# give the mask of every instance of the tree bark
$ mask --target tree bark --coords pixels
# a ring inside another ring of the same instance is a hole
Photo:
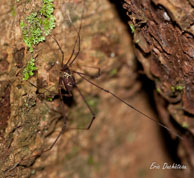
[[[123,8],[127,10],[127,14],[129,18],[129,25],[132,30],[136,54],[138,59],[142,65],[144,72],[150,79],[154,81],[157,94],[155,91],[155,101],[162,120],[168,127],[174,130],[182,137],[179,141],[178,155],[183,164],[189,165],[187,170],[192,176],[194,172],[194,125],[194,76],[194,38],[193,40],[194,30],[193,22],[194,16],[193,1],[187,0],[180,1],[168,0],[147,0],[143,1],[139,0],[124,0]],[[173,140],[176,136],[171,135]]]
[[[68,177],[125,177],[132,175],[138,177],[145,173],[148,177],[154,176],[153,172],[149,170],[150,162],[156,159],[160,153],[166,162],[167,158],[159,152],[162,147],[158,136],[152,141],[154,134],[148,134],[149,127],[146,120],[142,120],[139,129],[134,126],[139,124],[138,120],[140,116],[120,103],[80,78],[75,77],[80,89],[95,112],[97,117],[92,127],[89,131],[72,130],[64,133],[50,151],[44,152],[54,141],[63,127],[63,110],[67,117],[67,128],[76,127],[86,127],[90,121],[91,115],[78,92],[73,92],[73,97],[64,99],[65,107],[63,109],[59,96],[59,75],[61,67],[61,53],[53,37],[57,40],[64,52],[64,61],[67,61],[70,56],[78,34],[70,22],[70,18],[77,30],[82,22],[81,35],[81,48],[80,53],[73,66],[73,70],[81,71],[94,76],[97,72],[96,66],[102,70],[101,77],[95,80],[99,85],[115,93],[138,107],[146,99],[145,95],[135,95],[142,85],[137,80],[136,66],[127,28],[123,24],[115,11],[118,7],[105,0],[88,1],[74,0],[54,1],[56,26],[49,36],[41,43],[34,47],[35,64],[38,69],[28,81],[23,81],[23,70],[32,55],[23,40],[21,30],[19,25],[20,21],[41,6],[41,0],[33,1],[2,1],[0,16],[1,22],[0,31],[1,35],[0,78],[0,162],[0,177],[57,177],[61,178]],[[134,36],[135,48],[138,59],[143,65],[145,74],[156,83],[157,94],[156,99],[159,112],[163,117],[167,126],[176,130],[184,139],[180,144],[184,146],[184,153],[189,156],[182,155],[181,159],[189,163],[192,169],[192,130],[193,104],[192,100],[193,76],[193,64],[191,59],[193,55],[192,47],[193,43],[192,32],[192,12],[189,7],[193,7],[191,0],[184,4],[187,8],[181,10],[180,6],[164,6],[163,2],[151,1],[146,0],[142,3],[137,1],[126,1],[124,6],[129,13],[131,28],[135,27]],[[180,129],[175,128],[169,121],[170,114],[178,123]],[[140,107],[149,115],[150,108],[147,103]],[[149,147],[154,143],[155,153]],[[168,174],[161,172],[166,177],[173,177]],[[150,137],[150,142],[146,140],[145,136]],[[149,151],[144,153],[147,146]],[[138,144],[133,143],[139,139]],[[148,161],[147,155],[152,159]],[[78,45],[74,50],[78,51]],[[150,116],[154,114],[150,110]],[[154,153],[157,157],[151,157]],[[185,129],[185,125],[190,126]],[[84,9],[82,18],[82,9]],[[136,101],[132,96],[136,97]]]
[[[63,171],[63,162],[69,163],[72,156],[78,152],[79,146],[86,139],[82,139],[80,131],[75,130],[65,133],[56,144],[51,151],[44,152],[54,141],[63,127],[63,111],[68,119],[67,124],[67,128],[87,127],[91,119],[91,115],[79,94],[75,90],[73,98],[64,100],[65,104],[65,109],[59,99],[59,75],[61,68],[61,59],[62,55],[57,44],[53,38],[57,40],[64,53],[64,63],[68,60],[72,52],[77,36],[77,32],[82,22],[80,35],[81,39],[81,50],[72,70],[81,71],[94,76],[97,72],[99,67],[102,72],[100,79],[97,80],[99,85],[104,84],[118,88],[121,94],[125,92],[125,88],[130,87],[133,94],[141,86],[137,83],[135,84],[136,77],[134,63],[134,59],[126,63],[131,69],[126,68],[123,70],[122,64],[127,62],[124,60],[133,58],[133,54],[127,54],[126,51],[131,51],[129,39],[126,30],[115,13],[111,4],[106,1],[90,1],[86,2],[78,0],[68,1],[55,0],[54,3],[55,9],[54,14],[56,18],[56,27],[45,41],[34,47],[35,64],[38,69],[32,77],[27,81],[23,81],[23,70],[32,56],[25,44],[22,38],[22,34],[19,25],[20,21],[40,7],[41,1],[21,1],[11,2],[5,1],[1,7],[1,59],[0,63],[1,71],[1,121],[0,126],[1,130],[0,161],[0,177],[69,177],[75,170],[74,163],[71,164],[72,168],[66,167]],[[76,76],[76,83],[97,115],[98,108],[98,104],[101,100],[98,89]],[[121,69],[124,74],[128,73],[118,85],[116,82],[116,77]],[[129,82],[125,82],[131,73],[133,75]],[[79,48],[77,43],[75,51]],[[81,15],[84,8],[83,17]],[[50,97],[54,100],[49,101]],[[132,82],[135,85],[131,87]],[[107,81],[112,78],[110,82]]]

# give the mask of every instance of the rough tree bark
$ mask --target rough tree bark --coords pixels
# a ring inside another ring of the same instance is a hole
[[[124,0],[123,8],[127,10],[127,14],[129,18],[129,24],[132,29],[134,43],[136,47],[135,49],[137,57],[143,66],[144,72],[149,78],[155,82],[156,90],[155,97],[157,108],[164,123],[170,128],[174,130],[183,137],[183,140],[179,140],[178,155],[183,164],[189,165],[187,172],[192,175],[194,174],[194,96],[194,41],[193,37],[194,33],[194,2],[191,0],[183,0],[179,1],[171,0]],[[172,134],[172,139],[176,139],[175,138]]]
[[[0,63],[1,71],[1,91],[0,126],[1,130],[0,161],[0,177],[39,177],[71,177],[72,173],[77,169],[76,165],[84,162],[92,164],[92,156],[86,159],[80,151],[80,159],[76,163],[72,162],[70,167],[63,167],[63,162],[71,163],[71,158],[79,153],[79,144],[87,144],[87,140],[81,138],[81,132],[77,131],[67,132],[59,141],[51,151],[43,154],[42,151],[49,147],[55,139],[63,126],[62,115],[61,109],[65,109],[66,115],[73,125],[70,127],[86,127],[90,120],[91,115],[78,93],[75,92],[71,105],[66,101],[66,108],[61,108],[58,93],[58,82],[61,58],[61,53],[51,35],[56,38],[64,52],[65,61],[69,58],[77,36],[76,32],[70,23],[67,15],[68,13],[77,30],[82,20],[81,39],[81,49],[79,57],[74,66],[75,70],[92,74],[96,74],[97,69],[88,67],[100,67],[102,72],[101,76],[97,83],[119,89],[119,94],[125,93],[125,88],[131,88],[131,94],[138,89],[140,85],[135,81],[137,74],[133,74],[134,68],[134,61],[129,59],[133,58],[133,54],[125,52],[131,50],[127,32],[114,12],[111,4],[106,1],[86,1],[74,0],[54,1],[55,9],[54,14],[56,17],[56,27],[43,43],[41,43],[34,48],[34,53],[37,57],[35,63],[38,69],[34,76],[27,81],[23,81],[22,71],[31,57],[31,54],[23,41],[20,27],[19,26],[20,20],[23,19],[32,12],[39,8],[41,1],[7,1],[1,2],[1,59]],[[97,115],[99,100],[100,102],[99,90],[87,83],[77,78],[78,83],[81,90]],[[125,75],[117,85],[118,71]],[[80,170],[79,174],[89,174],[88,169]],[[48,102],[48,96],[54,98],[52,102]],[[125,81],[131,75],[130,83]],[[83,18],[81,20],[82,9],[84,8]],[[127,63],[127,68],[122,66],[123,63]],[[131,87],[131,83],[135,84]]]

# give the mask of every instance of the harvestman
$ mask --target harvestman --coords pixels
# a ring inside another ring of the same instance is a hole
[[[74,75],[75,74],[77,75],[89,83],[102,90],[107,93],[108,93],[129,107],[142,115],[148,119],[149,119],[155,122],[164,128],[178,137],[182,139],[182,137],[178,135],[171,130],[163,124],[160,122],[150,117],[144,113],[134,107],[113,93],[112,92],[101,87],[95,83],[86,78],[87,74],[86,74],[72,70],[70,68],[77,58],[80,52],[80,32],[82,25],[82,19],[78,30],[77,30],[71,21],[70,17],[69,16],[69,20],[77,34],[77,37],[72,50],[71,55],[65,64],[64,63],[64,53],[60,45],[57,40],[53,38],[55,41],[62,55],[61,62],[61,67],[59,79],[59,90],[58,88],[60,98],[62,105],[62,113],[63,117],[64,125],[61,131],[58,135],[57,137],[50,147],[46,150],[43,152],[51,150],[59,138],[66,130],[66,116],[64,108],[65,108],[63,100],[63,95],[61,91],[63,89],[68,93],[64,96],[72,96],[72,92],[75,88],[78,91],[89,110],[91,112],[92,118],[89,124],[86,128],[76,128],[79,129],[86,130],[90,129],[95,118],[95,114],[91,107],[90,107],[82,93],[78,87],[75,80]],[[78,51],[74,54],[77,43],[78,43]],[[82,14],[83,16],[83,11]]]

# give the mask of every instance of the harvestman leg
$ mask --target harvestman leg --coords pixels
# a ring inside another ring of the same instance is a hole
[[[72,52],[71,56],[66,63],[67,66],[69,64],[70,67],[74,62],[78,56],[80,52],[80,45],[81,47],[80,43],[81,39],[80,37],[80,33],[82,26],[82,20],[84,11],[84,7],[82,10],[81,18],[80,27],[79,25],[79,30],[77,30],[72,22],[71,18],[70,17],[68,13],[67,15],[68,17],[70,22],[72,25],[77,34],[77,38]],[[74,57],[72,61],[71,60],[72,57],[75,50],[75,47],[78,40],[78,50]],[[85,5],[85,0],[84,3]]]
[[[176,134],[173,130],[170,129],[159,121],[156,120],[147,115],[134,107],[119,97],[110,91],[103,88],[99,86],[93,82],[84,77],[83,74],[79,73],[80,72],[72,71],[77,74],[82,78],[91,84],[107,93],[111,94],[112,96],[116,98],[120,101],[125,104],[129,107],[133,109],[137,112],[146,117],[146,118],[151,120],[155,122],[159,125],[167,130],[171,133],[172,133],[178,137],[178,138],[183,139],[180,135]]]
[[[60,98],[62,105],[61,104],[62,108],[62,113],[63,117],[64,125],[61,130],[54,142],[53,142],[49,148],[43,151],[43,152],[47,152],[47,151],[51,150],[56,143],[60,137],[66,130],[66,119],[65,106],[63,100],[63,96],[61,92],[61,90],[59,87],[59,92]],[[79,54],[80,50],[80,36],[79,34],[81,29],[81,25],[80,25],[79,30],[78,32],[74,26],[73,24],[74,29],[75,29],[78,34],[76,41],[75,41],[71,55],[68,60],[66,64],[67,66],[70,61],[71,61],[70,66],[73,63]],[[53,37],[52,37],[57,44],[58,47],[62,54],[61,65],[61,67],[63,67],[64,53],[57,40]],[[95,117],[93,112],[89,106],[85,99],[78,88],[76,87],[87,105],[93,116],[92,121],[90,122],[94,122],[93,121]],[[75,47],[77,43],[78,40],[79,44],[79,48],[78,51],[74,57],[72,61],[71,60],[75,51]],[[59,81],[59,85],[62,85],[62,82],[60,78]],[[90,128],[92,123],[90,123],[90,125],[88,127]],[[68,96],[70,96],[69,94]]]
[[[87,77],[93,78],[97,78],[101,75],[101,71],[100,68],[96,68],[98,69],[98,73],[95,75],[91,75],[86,73],[78,72],[79,73],[82,75],[89,76]],[[78,71],[73,71],[71,72],[76,73]]]
[[[73,49],[69,58],[65,64],[71,66],[78,56],[80,52],[80,40],[81,42],[80,33],[82,25],[82,20],[79,27],[79,30],[77,30],[71,20],[70,16],[68,15],[69,20],[77,34],[77,37],[75,42],[73,46]],[[55,41],[56,42],[58,47],[62,54],[62,59],[61,64],[63,68],[64,53],[57,40],[53,37],[52,37]],[[77,43],[78,40],[78,50],[75,55],[72,61],[71,60],[74,54],[76,45]],[[82,12],[81,19],[83,16],[83,10]]]
[[[71,21],[70,17],[68,16],[70,20],[69,20],[77,34],[77,37],[75,43],[74,41],[73,49],[69,58],[66,63],[67,66],[69,63],[70,62],[71,62],[70,65],[72,65],[75,60],[79,54],[80,50],[80,35],[79,35],[81,28],[81,23],[78,31],[77,30]],[[64,53],[62,49],[57,40],[53,37],[52,37],[57,44],[57,45],[59,49],[62,54],[62,57],[61,64],[63,68]],[[77,52],[72,61],[71,60],[74,54],[76,45],[77,43],[78,40],[79,47]]]
[[[50,150],[51,150],[56,143],[60,137],[66,130],[66,122],[67,118],[66,120],[65,106],[63,102],[63,97],[61,91],[61,89],[57,90],[59,91],[59,94],[62,105],[61,106],[62,113],[63,119],[64,124],[62,128],[54,142],[50,145],[48,149],[47,149],[42,152],[46,152]],[[62,81],[58,82],[61,83],[61,82]]]
[[[61,62],[61,66],[63,66],[64,54],[64,53],[59,44],[57,40],[53,37],[52,37],[57,44],[57,45],[59,49],[62,54]],[[75,44],[76,44],[76,43],[75,42]],[[74,46],[75,48],[75,45]]]
[[[49,148],[43,151],[43,152],[47,152],[47,151],[51,150],[56,143],[60,137],[66,130],[66,117],[65,110],[65,106],[63,102],[62,94],[60,88],[59,91],[60,98],[62,105],[61,105],[62,107],[62,112],[64,124],[60,132],[55,140],[50,146]],[[85,130],[89,130],[91,128],[92,124],[95,119],[95,114],[92,109],[89,105],[85,98],[78,87],[76,85],[75,87],[81,96],[84,102],[88,108],[92,115],[92,119],[89,124],[87,128],[68,128],[68,130],[74,129]]]
[[[66,130],[66,122],[67,118],[66,120],[65,106],[63,100],[63,96],[61,92],[61,89],[59,89],[59,93],[60,99],[62,104],[61,107],[63,118],[64,125],[63,126],[60,132],[54,142],[50,145],[48,149],[47,149],[42,152],[46,152],[50,150],[51,150],[56,143],[60,137]],[[75,129],[84,130],[88,130],[90,129],[92,124],[95,119],[95,114],[91,107],[89,105],[85,98],[80,90],[76,84],[75,87],[79,93],[82,98],[84,102],[88,108],[92,115],[92,119],[89,124],[87,128],[68,128],[68,130]],[[62,85],[62,82],[59,78],[60,82],[59,80],[59,85]]]
[[[78,129],[85,130],[89,130],[92,124],[95,119],[95,114],[92,109],[89,105],[85,98],[78,87],[77,88],[77,84],[75,87],[81,96],[83,100],[87,106],[92,115],[92,119],[89,124],[87,128],[76,128]]]
[[[53,37],[52,37],[57,44],[57,45],[59,49],[62,54],[61,61],[61,66],[63,66],[64,54],[63,50],[62,49],[57,40]],[[69,60],[70,62],[72,58],[75,51],[75,48],[78,40],[78,36],[73,46],[73,49],[71,54],[67,62],[66,61],[66,66],[69,62]],[[78,53],[77,51],[76,56],[78,56],[80,50],[78,50]]]

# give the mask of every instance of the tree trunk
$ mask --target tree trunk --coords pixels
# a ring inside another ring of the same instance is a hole
[[[70,177],[114,177],[125,178],[130,175],[134,177],[155,177],[160,174],[166,177],[176,177],[177,171],[170,170],[166,172],[159,170],[155,172],[149,170],[151,162],[156,161],[161,164],[170,159],[165,153],[161,143],[160,136],[154,124],[137,113],[124,105],[110,95],[99,89],[77,76],[76,81],[78,86],[97,116],[90,130],[78,130],[69,128],[86,128],[91,120],[91,114],[79,93],[75,90],[72,97],[63,97],[64,106],[59,95],[59,81],[62,54],[55,40],[56,39],[64,54],[64,64],[71,55],[76,40],[80,25],[82,23],[80,34],[81,39],[79,55],[71,69],[91,75],[90,80],[102,87],[111,91],[152,117],[156,117],[153,111],[145,93],[140,91],[142,83],[137,79],[136,64],[127,27],[123,24],[122,13],[126,13],[119,3],[106,0],[72,0],[54,0],[54,15],[56,19],[55,27],[43,42],[33,46],[34,50],[33,55],[24,42],[20,22],[32,13],[36,12],[42,4],[42,0],[32,1],[25,0],[9,1],[2,0],[0,8],[1,30],[1,41],[0,46],[1,50],[0,63],[0,135],[0,177],[41,177],[59,178]],[[192,57],[192,30],[188,24],[191,24],[188,18],[179,22],[173,15],[176,9],[170,14],[170,8],[158,7],[157,2],[150,4],[147,0],[140,8],[140,3],[126,2],[123,6],[128,9],[131,20],[131,24],[135,27],[134,35],[135,49],[138,59],[144,67],[144,71],[149,78],[155,81],[159,92],[156,97],[160,115],[167,115],[165,124],[172,128],[185,139],[179,143],[185,147],[184,153],[190,155],[188,160],[183,153],[181,159],[191,162],[192,155],[191,144],[192,139],[190,119],[193,117],[192,106],[192,66],[190,58]],[[27,81],[23,79],[23,71],[31,57],[35,58],[36,71]],[[46,151],[56,139],[64,124],[64,113],[67,119],[67,130],[59,139],[51,150]],[[168,123],[169,112],[174,119],[181,118],[177,121],[180,128],[186,123],[189,128],[179,129]],[[99,67],[102,75],[97,79],[93,78],[98,72]],[[165,98],[165,106],[168,101],[168,112],[163,105],[164,101],[160,95]],[[168,29],[172,30],[169,42],[167,34]],[[79,50],[79,44],[77,43],[74,54]],[[175,71],[181,67],[180,72]],[[144,11],[140,10],[145,6]]]

